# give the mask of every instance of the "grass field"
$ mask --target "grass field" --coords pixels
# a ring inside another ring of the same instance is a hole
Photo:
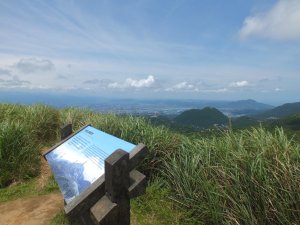
[[[226,130],[216,134],[187,136],[175,132],[163,126],[154,126],[149,122],[142,118],[95,113],[85,109],[69,108],[58,110],[43,105],[27,106],[0,104],[0,187],[0,200],[10,200],[14,196],[31,195],[34,181],[39,171],[39,157],[41,148],[58,140],[59,126],[68,123],[72,123],[75,130],[86,124],[91,124],[95,127],[133,143],[143,143],[148,146],[150,153],[139,169],[150,178],[148,192],[145,196],[132,201],[133,220],[141,224],[298,224],[300,220],[300,148],[298,143],[287,137],[284,131],[280,128],[269,131],[261,127],[234,131]],[[59,214],[53,219],[53,224],[63,224],[67,223],[63,215]],[[44,192],[58,191],[53,179]],[[16,182],[20,194],[10,194],[14,187],[2,188]]]

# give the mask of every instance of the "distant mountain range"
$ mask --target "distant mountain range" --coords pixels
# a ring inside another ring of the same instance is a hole
[[[279,120],[288,117],[294,118],[287,120],[290,126],[298,123],[292,115],[300,112],[300,102],[283,104],[283,105],[276,107],[267,104],[261,103],[251,99],[246,100],[230,101],[201,100],[193,99],[184,100],[166,99],[115,99],[103,98],[96,96],[75,95],[51,94],[49,93],[0,91],[0,102],[27,104],[34,104],[38,103],[47,104],[58,108],[72,106],[88,108],[95,111],[106,113],[127,114],[143,116],[147,116],[158,124],[162,124],[174,126],[185,126],[203,128],[211,127],[215,125],[228,125],[229,116],[233,126],[238,128],[256,125],[260,122],[277,120],[278,123],[286,123],[286,121]]]
[[[197,100],[199,99],[129,99],[105,98],[99,96],[89,96],[79,93],[75,94],[75,93],[70,94],[37,92],[24,92],[20,91],[16,92],[8,91],[0,91],[0,102],[27,104],[34,104],[38,103],[47,104],[56,107],[65,107],[72,106],[89,108],[93,110],[105,113],[111,112],[119,114],[150,115],[155,113],[167,115],[173,117],[186,110],[193,109],[201,109],[207,107],[212,107],[216,108],[220,111],[229,116],[253,115],[272,108],[273,106],[258,102],[252,99],[235,101]]]
[[[262,113],[255,115],[256,118],[260,119],[277,118],[281,118],[289,116],[296,113],[300,112],[300,102],[295,102],[297,103],[287,103],[282,105],[266,111]]]
[[[261,122],[272,122],[274,124],[282,125],[296,129],[300,129],[300,103],[288,103],[265,111],[259,114],[246,116],[234,117],[231,118],[232,126],[235,128],[240,128],[252,126],[259,124]],[[208,128],[216,126],[227,126],[229,123],[229,118],[216,108],[210,107],[206,107],[202,109],[193,109],[187,110],[181,113],[173,119],[170,119],[172,123],[178,126],[189,127],[193,128],[198,129]],[[245,101],[239,101],[247,107],[249,107],[251,104],[260,105],[250,99]],[[269,106],[261,104],[262,107],[269,108]],[[271,121],[277,120],[277,122],[273,122]],[[159,119],[162,121],[162,118]],[[235,104],[238,105],[239,103]]]

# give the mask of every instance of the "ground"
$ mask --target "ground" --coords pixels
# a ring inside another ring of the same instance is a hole
[[[63,199],[61,193],[51,193],[51,194],[39,196],[25,198],[21,198],[16,200],[0,203],[0,221],[1,225],[44,225],[50,222],[50,221],[57,213],[63,209]],[[51,171],[46,161],[41,157],[41,172],[37,183],[38,189],[43,189],[47,182],[51,174]]]
[[[10,202],[0,203],[0,216],[2,225],[43,225],[49,223],[52,218],[63,208],[63,200],[61,194],[54,193],[56,194],[51,194],[47,195],[15,200]]]
[[[12,201],[4,202],[0,203],[0,225],[42,225],[49,224],[52,219],[60,212],[62,211],[64,203],[63,202],[63,198],[61,193],[50,193],[50,194],[38,196],[21,198]],[[41,157],[41,170],[40,175],[37,182],[37,190],[42,190],[46,185],[48,180],[51,175],[51,171],[46,161]],[[133,218],[132,225],[137,225],[135,218]]]

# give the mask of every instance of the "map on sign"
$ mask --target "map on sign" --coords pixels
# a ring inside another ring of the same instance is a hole
[[[130,143],[108,134],[90,126],[87,126],[72,137],[45,155],[60,189],[64,196],[65,202],[68,204],[78,195],[85,190],[97,179],[104,174],[104,160],[117,149],[122,149],[128,152],[130,152],[136,145]]]

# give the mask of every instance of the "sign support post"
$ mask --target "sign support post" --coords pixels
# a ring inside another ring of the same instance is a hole
[[[145,194],[147,182],[145,176],[134,168],[144,159],[148,152],[147,146],[139,144],[129,153],[119,148],[106,158],[104,162],[105,170],[104,174],[100,177],[88,188],[68,204],[65,204],[65,214],[71,219],[80,218],[85,225],[130,225],[130,199]],[[61,139],[68,139],[72,133],[72,125],[69,124],[61,129]]]

